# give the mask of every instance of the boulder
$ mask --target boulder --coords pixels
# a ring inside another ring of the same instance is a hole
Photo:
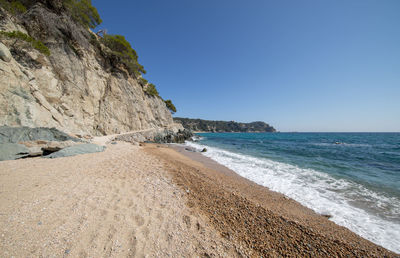
[[[76,142],[80,142],[81,140],[77,138],[72,137],[65,133],[60,131],[55,128],[50,128],[40,127],[36,128],[24,127],[18,127],[0,126],[0,143],[15,143],[33,141],[41,140],[44,141],[68,141],[68,140]]]
[[[142,142],[146,141],[146,137],[144,136],[140,133],[129,133],[131,134],[126,134],[120,135],[116,137],[115,136],[115,141],[123,141],[132,143],[137,142]]]
[[[188,151],[192,152],[196,152],[198,151],[194,148],[192,147],[185,147],[185,150]]]
[[[45,146],[42,147],[42,150],[49,153],[61,150],[62,149],[76,145],[81,143],[72,141],[68,140],[70,141],[57,142],[59,141],[52,141],[48,142]]]
[[[1,59],[6,62],[10,62],[12,58],[12,56],[9,50],[4,44],[0,43],[0,59]]]
[[[182,130],[177,130],[179,131],[175,132],[173,130],[169,130],[167,129],[165,130],[160,132],[156,135],[154,137],[154,142],[159,143],[183,143],[186,141],[184,140],[189,140],[193,136],[192,132],[186,129]]]
[[[29,155],[27,156],[31,157],[35,157],[44,155],[43,154],[43,152],[42,148],[38,147],[32,147],[28,148],[29,150]]]
[[[103,146],[98,145],[94,144],[77,144],[79,145],[70,146],[56,152],[51,153],[51,154],[43,157],[48,158],[55,158],[73,156],[81,154],[100,152],[104,151],[105,147]]]
[[[29,149],[23,145],[14,143],[1,143],[0,146],[0,161],[8,160],[12,160],[29,156]]]
[[[19,142],[19,144],[22,144],[29,148],[36,147],[38,147],[45,151],[54,152],[62,149],[68,147],[79,144],[83,143],[81,142],[75,142],[70,140],[64,141],[51,141],[37,140],[35,141]]]

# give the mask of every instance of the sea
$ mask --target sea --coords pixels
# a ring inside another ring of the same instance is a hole
[[[320,214],[331,215],[330,219],[337,224],[345,227],[363,237],[396,253],[400,253],[400,133],[198,133],[194,141],[187,141],[186,145],[198,150],[207,149],[204,155],[229,168],[242,176],[274,191],[282,193]]]

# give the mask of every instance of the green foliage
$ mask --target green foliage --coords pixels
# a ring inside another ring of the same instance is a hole
[[[166,100],[164,101],[167,107],[171,112],[173,114],[178,111],[176,109],[176,108],[172,102],[171,100]]]
[[[158,97],[159,97],[159,94],[154,84],[150,83],[150,85],[149,83],[145,89],[145,93],[146,93],[151,96]]]
[[[14,38],[17,39],[30,43],[32,47],[36,49],[40,52],[48,56],[50,55],[50,51],[41,41],[37,40],[26,34],[19,31],[15,31],[9,32],[0,31],[0,35],[3,36],[10,38]]]
[[[64,5],[69,11],[73,19],[78,22],[85,26],[93,29],[94,28],[98,26],[102,21],[98,12],[96,8],[92,5],[91,0],[64,0]]]
[[[27,11],[27,9],[21,2],[17,1],[12,1],[11,4],[12,11],[13,9],[15,13],[23,13]]]
[[[23,13],[27,11],[27,8],[19,1],[10,1],[12,2],[5,0],[0,0],[0,6],[4,8],[6,10],[14,15]]]
[[[100,50],[101,48],[100,42],[99,41],[96,36],[97,35],[91,34],[90,33],[90,37],[91,37],[89,41],[94,47]]]
[[[138,80],[139,84],[143,87],[148,84],[148,81],[142,77],[141,76]]]
[[[138,56],[135,50],[131,47],[130,43],[126,40],[124,36],[120,35],[104,35],[102,41],[106,46],[112,50],[112,54],[118,58],[121,62],[127,69],[130,74],[133,74],[138,77],[141,73],[145,74],[146,72],[143,66],[138,63]]]

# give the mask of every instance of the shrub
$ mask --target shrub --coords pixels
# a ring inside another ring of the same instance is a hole
[[[159,97],[159,94],[154,84],[150,83],[150,85],[149,83],[145,89],[145,93],[146,93],[151,96],[158,97]]]
[[[141,73],[145,74],[146,72],[143,66],[138,63],[138,56],[135,50],[131,47],[130,43],[126,40],[124,36],[120,35],[104,35],[102,41],[107,47],[111,49],[113,55],[116,56],[127,69],[129,73],[134,75],[137,77]]]
[[[89,41],[96,49],[101,50],[101,46],[100,42],[97,38],[96,35],[95,35],[91,33],[90,35],[90,39]]]
[[[143,87],[148,84],[148,81],[142,77],[141,76],[138,80],[138,83]]]
[[[3,36],[10,38],[14,38],[17,39],[30,43],[32,47],[36,49],[40,52],[48,56],[50,55],[50,51],[41,41],[37,40],[26,34],[19,31],[15,31],[9,32],[0,31],[0,35]]]
[[[102,21],[98,12],[96,8],[92,5],[91,0],[64,0],[64,5],[69,11],[73,19],[79,23],[80,23],[86,27],[92,28],[92,29],[98,26]]]
[[[167,107],[171,112],[173,114],[177,111],[175,106],[174,105],[171,100],[166,100],[164,101]]]
[[[19,1],[12,1],[10,2],[6,0],[0,0],[0,6],[4,8],[6,10],[14,15],[23,13],[27,11],[27,8]]]

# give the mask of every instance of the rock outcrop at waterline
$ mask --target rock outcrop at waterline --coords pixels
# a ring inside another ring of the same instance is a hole
[[[146,94],[136,78],[131,75],[114,61],[104,54],[104,47],[100,43],[92,44],[99,38],[93,32],[78,24],[55,3],[63,3],[58,1],[36,1],[25,13],[18,15],[12,15],[0,7],[0,31],[6,32],[19,31],[41,41],[49,48],[51,55],[47,56],[22,41],[1,37],[0,54],[0,125],[15,126],[44,127],[54,127],[64,132],[82,135],[93,135],[116,134],[138,130],[167,128],[175,132],[184,127],[174,123],[170,112],[161,98]]]

